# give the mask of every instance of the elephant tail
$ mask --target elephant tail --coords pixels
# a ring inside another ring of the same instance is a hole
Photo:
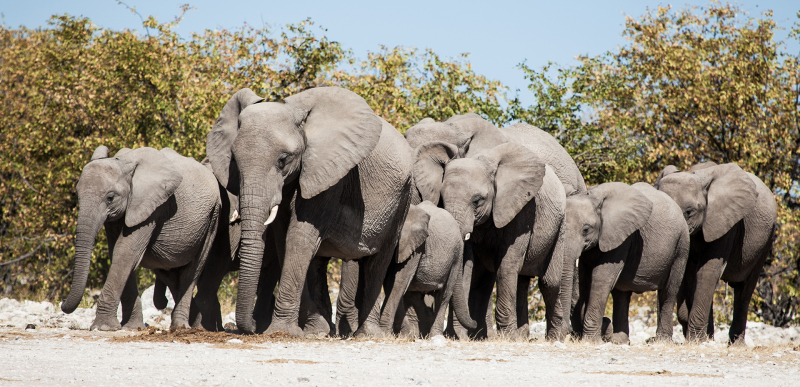
[[[452,306],[454,308],[455,314],[462,326],[468,329],[473,329],[477,328],[477,322],[470,317],[470,315],[467,300],[463,283],[463,253],[460,254],[455,268],[456,274]]]

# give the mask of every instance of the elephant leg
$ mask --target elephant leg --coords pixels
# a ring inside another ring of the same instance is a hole
[[[306,318],[303,322],[303,329],[306,336],[326,336],[335,334],[335,328],[331,317],[332,309],[327,279],[327,267],[331,257],[316,257],[312,260],[307,277],[306,286],[309,293],[309,298],[313,304],[313,308],[303,308],[301,305],[301,311],[306,310]]]
[[[387,274],[387,282],[384,287],[385,293],[388,294],[381,316],[380,323],[381,329],[389,332],[394,324],[395,317],[399,306],[402,302],[403,297],[406,292],[416,273],[422,255],[414,253],[406,262],[400,263],[392,263],[390,267],[390,274]]]
[[[750,304],[751,298],[757,284],[760,272],[764,262],[760,262],[751,272],[744,282],[734,283],[730,284],[734,292],[734,303],[733,318],[729,333],[729,344],[734,345],[745,345],[746,326],[748,309]]]
[[[356,337],[379,337],[383,336],[383,331],[380,324],[381,312],[380,304],[378,303],[384,279],[390,263],[397,253],[396,243],[394,247],[383,246],[383,249],[375,255],[365,258],[360,264],[363,274],[359,280],[363,280],[363,298],[359,308],[359,326],[355,333]]]
[[[682,286],[683,278],[686,268],[688,256],[689,244],[688,237],[683,236],[679,241],[675,251],[676,256],[665,286],[658,290],[658,320],[655,340],[671,343],[673,334],[673,312],[676,303],[679,299]],[[679,303],[678,310],[678,316],[681,312]]]
[[[559,332],[562,325],[558,322],[557,313],[557,308],[560,301],[560,290],[558,285],[554,284],[548,284],[540,278],[538,283],[545,306],[546,334],[546,340],[555,341],[559,340]]]
[[[343,260],[341,267],[341,276],[339,289],[339,293],[337,299],[336,324],[338,335],[344,337],[352,335],[358,327],[358,312],[357,303],[359,279],[360,273],[359,262],[355,260]]]
[[[454,292],[455,282],[458,278],[458,270],[461,270],[460,265],[454,264],[448,277],[448,279],[443,288],[435,292],[434,293],[434,319],[430,331],[430,336],[444,335],[444,320]]]
[[[576,279],[573,284],[574,288],[573,293],[577,292],[577,297],[573,296],[574,301],[571,314],[571,323],[574,334],[580,339],[583,335],[583,326],[586,309],[586,304],[590,295],[593,264],[600,256],[598,250],[594,249],[583,253],[580,258],[578,265]]]
[[[274,294],[280,278],[281,269],[279,264],[276,259],[270,259],[266,264],[262,265],[261,271],[259,275],[259,282],[257,292],[257,298],[254,306],[253,317],[256,323],[256,328],[255,332],[258,334],[263,333],[270,326],[275,306],[275,299]]]
[[[166,296],[166,284],[163,282],[156,279],[154,286],[153,300],[154,306],[157,310],[162,310],[166,308],[168,304],[168,300]]]
[[[470,287],[469,302],[470,315],[478,324],[477,329],[468,331],[469,337],[477,339],[492,339],[495,335],[493,318],[492,299],[492,292],[494,288],[496,278],[495,273],[488,271],[482,263],[474,262],[473,269],[472,282]]]
[[[95,319],[89,330],[105,331],[119,330],[121,325],[117,317],[117,308],[128,280],[141,261],[150,240],[155,225],[153,221],[140,226],[127,235],[119,236],[113,248],[114,252],[110,269],[98,301]]]
[[[516,329],[513,335],[514,339],[520,339],[527,340],[529,333],[529,321],[528,298],[528,293],[532,277],[522,276],[518,276],[516,296]]]
[[[196,259],[180,270],[179,291],[175,300],[175,307],[172,312],[171,319],[171,329],[178,328],[190,328],[191,306],[193,299],[193,294],[198,280],[204,268],[213,244],[217,229],[218,223],[219,209],[217,206],[211,214],[211,222],[206,233],[202,247]]]
[[[300,306],[307,275],[311,260],[315,257],[321,242],[320,232],[313,224],[302,222],[293,222],[289,227],[287,234],[287,239],[285,255],[271,324],[266,331],[267,334],[283,331],[297,337],[304,337],[303,332],[299,325]]]
[[[135,271],[129,276],[121,297],[122,311],[122,322],[121,320],[122,329],[134,331],[145,328],[142,311],[141,301],[137,285],[137,277]]]
[[[221,253],[213,248],[209,259],[197,282],[197,293],[194,298],[192,306],[193,310],[191,314],[192,327],[201,327],[206,330],[214,332],[224,330],[221,313],[221,308],[218,297],[218,291],[224,278],[228,272],[231,262],[227,254],[219,254]]]
[[[721,258],[713,258],[700,263],[696,276],[696,284],[688,321],[688,332],[685,332],[687,341],[696,342],[705,341],[709,339],[709,325],[712,325],[712,336],[713,334],[713,312],[712,307],[714,291],[717,284],[726,264],[725,260]]]
[[[496,293],[495,316],[499,333],[505,336],[510,336],[516,333],[517,326],[517,284],[524,257],[524,249],[520,249],[521,242],[508,247],[505,255],[501,258],[499,266],[496,271]],[[526,246],[528,238],[517,238],[526,240]]]
[[[596,261],[591,273],[591,282],[586,303],[584,316],[582,340],[590,342],[596,342],[601,340],[601,331],[606,304],[609,296],[624,266],[624,260],[628,253],[632,239],[630,238],[617,248],[604,254]]]
[[[611,293],[613,301],[613,312],[612,316],[613,334],[607,339],[614,344],[630,344],[629,337],[629,322],[628,315],[631,296],[632,292],[613,289]]]
[[[697,276],[697,265],[696,261],[690,258],[687,262],[683,277],[677,296],[677,318],[681,326],[684,337],[688,337],[689,314],[692,309],[694,296],[697,284],[696,278]]]
[[[425,302],[425,298],[426,294],[419,292],[409,292],[404,298],[404,302],[412,308],[416,324],[412,324],[411,334],[416,329],[416,334],[411,337],[420,337],[425,338],[430,336],[431,331],[435,318],[432,308]]]
[[[403,297],[403,302],[405,309],[405,315],[400,329],[399,336],[410,338],[421,338],[420,319],[418,313],[418,311],[424,315],[424,303],[419,300],[420,293],[416,292],[408,292]]]
[[[471,243],[468,240],[464,245],[464,257],[462,277],[462,289],[465,295],[469,298],[472,279],[473,266],[474,262],[472,255]],[[445,331],[445,335],[450,338],[457,338],[460,340],[469,340],[468,330],[460,324],[454,313],[455,308],[453,304],[453,299],[451,299],[450,306],[448,309],[448,323]]]

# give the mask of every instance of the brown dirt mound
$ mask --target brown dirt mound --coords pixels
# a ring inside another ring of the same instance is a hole
[[[130,336],[112,338],[111,341],[120,342],[177,342],[189,344],[194,343],[223,344],[227,344],[229,340],[236,339],[240,340],[245,344],[255,344],[277,342],[283,342],[306,341],[303,339],[295,337],[285,332],[277,332],[267,335],[242,335],[225,332],[210,332],[199,328],[183,329],[164,330],[154,327],[150,327],[145,330],[142,330],[137,334]]]

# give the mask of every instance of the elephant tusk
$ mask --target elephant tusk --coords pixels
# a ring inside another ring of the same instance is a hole
[[[277,215],[278,207],[278,205],[275,205],[271,210],[268,218],[265,222],[264,224],[265,226],[268,225],[274,221]]]
[[[239,210],[235,210],[231,217],[229,221],[229,223],[233,223],[235,221],[240,218],[238,211]]]
[[[575,263],[575,267],[578,268],[579,263],[579,259],[576,259]]]
[[[467,233],[465,236],[464,240],[467,241],[468,241],[471,235],[471,233]]]

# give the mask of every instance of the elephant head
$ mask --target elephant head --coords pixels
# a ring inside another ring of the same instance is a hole
[[[406,131],[405,136],[412,148],[416,148],[428,142],[439,141],[455,145],[458,150],[459,157],[464,157],[471,148],[478,150],[486,150],[502,143],[508,142],[507,136],[494,125],[475,113],[469,113],[462,115],[456,115],[443,122],[437,122],[429,118],[424,119]]]
[[[379,141],[383,122],[356,93],[334,87],[321,87],[307,90],[278,102],[265,102],[249,89],[239,90],[226,104],[207,138],[207,157],[218,180],[228,191],[238,196],[242,232],[240,252],[241,263],[240,280],[237,304],[237,316],[251,316],[264,248],[263,234],[267,225],[275,219],[279,206],[283,202],[282,191],[285,185],[297,181],[300,197],[307,199],[314,197],[337,183],[353,168],[371,153]],[[255,328],[242,319],[241,330],[251,333]]]
[[[511,143],[502,144],[469,158],[454,159],[456,148],[448,143],[425,143],[418,148],[414,168],[415,180],[423,200],[428,200],[437,204],[440,196],[445,209],[452,214],[458,223],[463,237],[467,240],[474,226],[484,224],[491,216],[496,227],[502,228],[512,221],[522,209],[536,194],[542,185],[545,172],[545,166],[536,155],[523,146]]]
[[[674,200],[682,210],[691,234],[695,234],[702,229],[705,242],[713,241],[723,236],[737,223],[741,220],[755,207],[758,194],[755,183],[742,169],[733,163],[718,165],[711,163],[703,163],[700,167],[688,172],[680,172],[673,166],[667,166],[659,176],[655,184],[656,188],[664,192]]]
[[[153,148],[121,149],[114,158],[108,158],[108,149],[104,146],[99,146],[95,151],[90,162],[83,169],[77,187],[80,209],[77,223],[75,243],[75,265],[72,286],[69,294],[61,307],[65,313],[73,312],[82,298],[88,275],[92,251],[97,234],[105,223],[124,219],[125,226],[134,227],[146,221],[158,207],[165,203],[182,182],[182,175],[161,152]]]
[[[573,195],[567,197],[566,210],[566,235],[568,248],[581,250],[572,252],[571,257],[577,257],[582,252],[598,246],[601,252],[607,252],[618,247],[631,235],[646,224],[653,210],[653,203],[638,190],[624,183],[614,182],[597,185],[586,192]]]

